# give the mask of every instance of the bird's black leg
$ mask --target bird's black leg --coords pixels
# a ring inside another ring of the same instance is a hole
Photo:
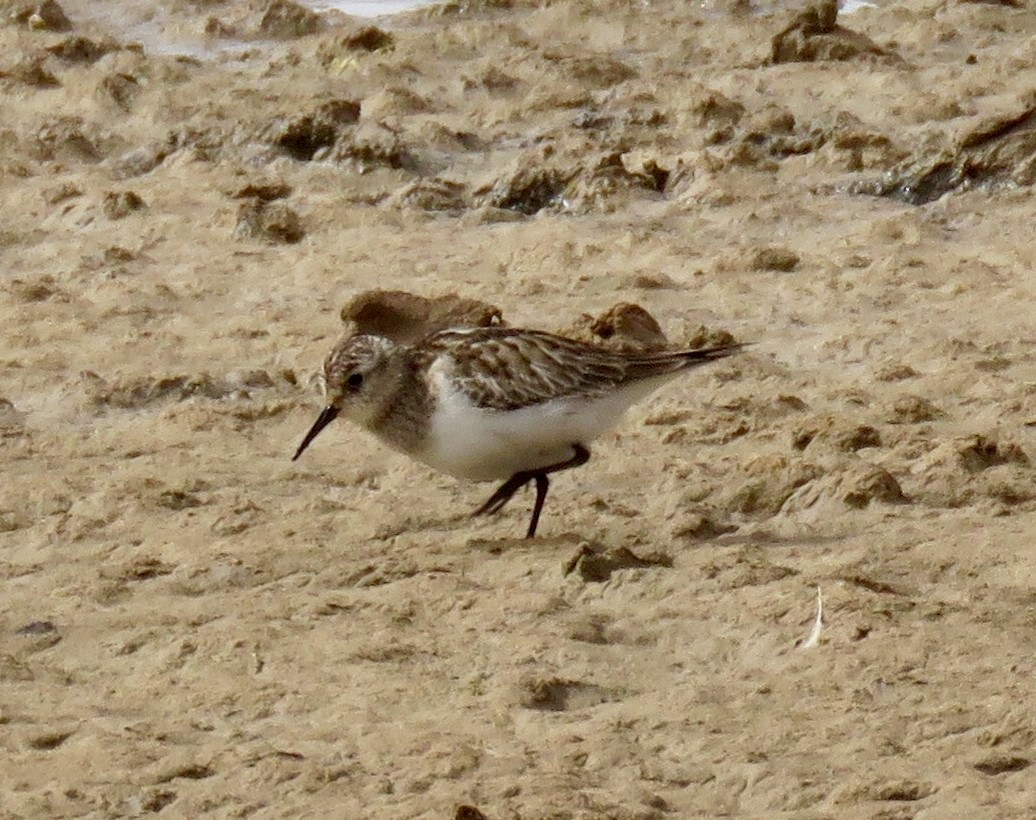
[[[529,539],[534,537],[549,487],[549,479],[547,475],[543,473],[538,473],[535,475],[536,487],[536,497],[533,508],[531,520],[527,531],[526,538]]]
[[[494,514],[501,510],[519,489],[535,477],[535,473],[523,471],[513,475],[499,487],[489,499],[472,514],[473,516]]]
[[[590,450],[581,444],[573,444],[574,455],[571,459],[531,471],[521,471],[513,475],[498,488],[494,494],[472,515],[494,514],[502,509],[518,490],[530,481],[536,481],[536,498],[529,527],[525,538],[534,537],[549,488],[548,474],[580,466],[586,463],[590,457]]]

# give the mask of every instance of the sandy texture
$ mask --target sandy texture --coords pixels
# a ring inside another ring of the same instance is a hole
[[[1033,4],[905,0],[835,18],[830,4],[797,17],[776,3],[462,0],[382,26],[303,14],[286,3],[127,2],[121,28],[89,1],[36,5],[0,0],[0,455],[0,817],[166,817],[517,818],[1030,818],[1036,805],[1036,318],[1036,15]],[[493,520],[466,517],[493,489],[432,474],[343,423],[326,432],[298,464],[288,459],[319,407],[313,376],[341,329],[341,307],[369,287],[461,296],[498,306],[509,324],[577,329],[617,302],[642,304],[674,343],[702,343],[725,333],[757,345],[661,391],[597,446],[589,466],[557,478],[536,541],[518,541],[528,516],[527,494]],[[155,34],[196,42],[199,58],[165,53]],[[820,587],[826,620],[818,645],[804,649]]]

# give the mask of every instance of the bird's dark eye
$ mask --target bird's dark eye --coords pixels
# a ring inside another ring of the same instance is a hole
[[[357,389],[362,385],[364,378],[363,374],[357,372],[349,375],[346,380],[346,384],[351,388]]]

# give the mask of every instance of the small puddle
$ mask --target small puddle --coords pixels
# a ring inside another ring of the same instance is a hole
[[[432,5],[439,0],[304,0],[301,4],[315,11],[322,12],[334,10],[356,17],[376,17],[396,14],[422,7]]]
[[[94,0],[62,0],[61,4],[75,26],[106,31],[122,43],[139,43],[149,55],[181,55],[204,60],[211,60],[267,44],[267,41],[246,41],[208,36],[204,31],[206,18],[223,16],[204,12],[206,7],[199,7],[198,13],[186,16],[176,11],[176,6],[152,0],[121,0],[115,3],[99,3]],[[301,0],[300,5],[322,14],[327,14],[331,23],[338,14],[367,19],[384,17],[435,4],[436,0]],[[222,7],[231,12],[234,7]]]
[[[839,4],[839,14],[845,15],[854,13],[862,9],[873,8],[878,8],[878,3],[867,0],[843,0]]]

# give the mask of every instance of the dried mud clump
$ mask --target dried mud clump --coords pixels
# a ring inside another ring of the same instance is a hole
[[[342,307],[340,314],[348,335],[359,334],[379,335],[400,343],[408,343],[440,330],[459,327],[485,327],[502,324],[502,314],[498,307],[477,300],[463,298],[454,293],[431,298],[403,291],[376,290],[360,292]]]
[[[913,395],[906,395],[898,398],[893,402],[887,413],[887,421],[894,424],[917,424],[942,418],[945,414],[932,402],[924,397]]]
[[[845,170],[854,172],[873,167],[887,168],[893,161],[901,160],[904,155],[887,135],[865,124],[852,114],[843,111],[838,113],[828,135],[828,143],[837,151],[842,152],[839,157]]]
[[[257,197],[244,200],[239,207],[235,235],[240,238],[259,239],[275,243],[296,244],[304,238],[305,232],[298,214],[283,202],[265,200]]]
[[[708,540],[737,531],[737,525],[718,519],[716,511],[707,509],[692,509],[682,511],[676,516],[669,533],[674,539],[697,541]]]
[[[0,12],[6,12],[6,16],[14,22],[38,30],[58,32],[68,31],[72,29],[72,23],[62,7],[54,0],[45,0],[41,3],[29,2],[16,2],[9,5],[0,5]]]
[[[68,293],[58,285],[54,277],[49,274],[44,274],[38,278],[29,280],[14,278],[8,281],[5,289],[16,300],[25,303],[33,303],[53,300],[63,302],[71,301]]]
[[[566,171],[544,162],[551,152],[538,152],[533,155],[520,158],[512,169],[494,182],[475,191],[480,205],[514,211],[527,215],[532,215],[546,208],[558,206],[561,202],[564,191],[576,172]]]
[[[92,164],[100,161],[103,157],[102,153],[91,139],[86,136],[83,130],[84,124],[80,117],[58,117],[42,125],[35,135],[35,147],[38,158],[43,161],[52,161],[56,160],[84,162]]]
[[[285,198],[291,195],[293,188],[289,184],[279,181],[272,181],[268,182],[253,182],[245,185],[229,194],[233,199],[257,199],[267,202]]]
[[[709,90],[691,107],[691,112],[696,118],[698,125],[702,127],[711,126],[716,127],[735,126],[739,123],[747,111],[741,103],[731,99],[717,91]]]
[[[880,179],[855,182],[849,189],[851,193],[895,198],[917,206],[933,201],[950,192],[981,188],[1030,186],[1036,183],[1036,95],[1030,95],[1022,112],[987,122],[965,136],[952,149],[940,150],[925,146],[919,154],[893,169]]]
[[[320,105],[312,112],[278,121],[269,127],[266,134],[266,140],[277,148],[296,160],[307,161],[320,158],[318,154],[331,148],[339,140],[343,128],[357,123],[360,116],[360,104],[356,101],[340,99],[326,102]]]
[[[1028,466],[1030,462],[1024,450],[1018,444],[1009,442],[1001,443],[982,435],[977,435],[958,440],[957,455],[962,467],[970,473],[976,473],[999,465],[1012,464]]]
[[[731,160],[732,164],[753,165],[757,153],[764,165],[766,160],[782,160],[788,157],[805,155],[818,150],[830,139],[830,130],[812,122],[801,124],[791,111],[777,105],[768,105],[744,118],[733,142]]]
[[[105,193],[102,204],[102,211],[109,220],[117,220],[122,219],[135,212],[146,208],[146,204],[140,196],[132,191],[113,191]]]
[[[756,271],[791,272],[799,265],[800,257],[793,251],[787,248],[775,246],[756,249],[749,263],[751,269]]]
[[[465,804],[457,807],[454,816],[454,820],[489,820],[489,818],[480,810],[477,807]]]
[[[955,508],[974,503],[980,499],[990,499],[1001,504],[1013,505],[1029,501],[1036,497],[1036,477],[1027,454],[1018,444],[978,434],[953,439],[939,444],[912,465],[910,478],[916,488],[912,492],[918,499],[932,506]]]
[[[292,0],[250,0],[244,7],[232,6],[232,12],[225,18],[210,17],[205,20],[204,31],[208,36],[225,38],[291,40],[315,34],[325,29],[325,22],[319,14]],[[194,0],[195,5],[202,5],[207,0]],[[210,5],[217,4],[223,0],[211,0]]]
[[[428,212],[461,213],[467,206],[466,188],[463,184],[433,177],[419,179],[407,184],[395,192],[390,199],[391,203],[397,207]]]
[[[659,128],[670,122],[667,113],[656,106],[644,104],[644,100],[655,100],[653,95],[637,96],[627,102],[623,100],[622,107],[616,110],[613,104],[605,108],[596,103],[588,106],[574,118],[572,125],[581,130],[599,135],[609,135],[633,142],[654,142]],[[627,103],[630,107],[624,108]]]
[[[801,62],[848,60],[862,56],[893,56],[865,36],[837,24],[838,0],[819,0],[795,17],[792,23],[772,38],[770,62],[774,64]]]
[[[378,128],[343,136],[328,152],[325,158],[329,161],[343,164],[360,174],[365,174],[383,168],[409,170],[416,169],[417,160],[399,136],[383,129]]]
[[[1021,771],[1029,767],[1032,763],[1031,758],[1001,753],[995,753],[987,756],[972,765],[976,770],[987,776],[996,776],[1008,773]]]
[[[603,89],[610,88],[635,77],[637,73],[632,67],[608,55],[598,54],[575,57],[553,52],[546,52],[543,56],[548,61],[555,64],[567,79],[573,79],[592,88]]]
[[[696,349],[729,345],[735,344],[737,340],[733,334],[726,329],[702,325],[698,325],[688,329],[680,342],[680,346],[687,349]]]
[[[24,424],[27,414],[21,411],[8,399],[0,397],[0,439],[4,439],[20,437],[24,432]],[[0,532],[4,528],[0,526]]]
[[[882,443],[880,432],[870,425],[859,425],[847,423],[838,417],[830,416],[821,418],[812,418],[805,421],[792,431],[791,442],[793,450],[809,453],[825,450],[847,453],[852,453],[862,449],[880,447]]]
[[[542,677],[529,675],[519,681],[516,687],[516,697],[518,705],[528,709],[557,712],[590,708],[615,699],[618,693],[612,692],[592,683],[556,677]]]
[[[816,478],[802,485],[787,498],[781,509],[782,514],[792,514],[810,511],[823,515],[826,511],[835,512],[840,508],[864,509],[874,502],[889,504],[904,504],[910,501],[895,477],[878,466],[855,460],[845,462],[825,470]],[[833,503],[836,509],[831,509]]]
[[[647,352],[665,349],[670,345],[659,324],[647,310],[637,304],[618,303],[596,317],[583,313],[574,324],[562,331],[561,335],[589,343],[627,352]]]
[[[553,148],[541,149],[520,158],[509,171],[491,183],[475,190],[479,205],[513,211],[529,216],[544,210],[561,210],[582,213],[593,211],[611,212],[620,207],[624,197],[636,194],[658,194],[667,187],[670,171],[660,168],[654,160],[645,161],[642,170],[629,170],[624,161],[625,149],[619,147],[602,152],[588,158],[568,162],[553,159]]]
[[[126,153],[113,160],[110,165],[113,176],[117,179],[128,179],[149,173],[161,165],[173,154],[190,144],[193,138],[191,134],[184,132],[171,133],[164,139],[141,146]]]
[[[766,105],[762,109],[736,116],[736,123],[722,122],[702,130],[703,151],[698,159],[679,158],[666,182],[665,193],[670,197],[713,200],[717,197],[713,183],[716,174],[729,168],[746,168],[770,172],[776,171],[780,162],[790,157],[807,155],[818,151],[833,140],[837,140],[842,127],[837,124],[824,126],[814,121],[800,124],[792,112],[778,105]]]
[[[513,91],[519,84],[517,79],[494,65],[490,65],[462,78],[462,86],[465,91],[470,91],[478,89],[487,91],[496,94],[501,94]]]
[[[388,86],[364,99],[362,105],[362,115],[365,122],[381,122],[392,117],[403,117],[415,114],[432,112],[436,107],[430,100],[405,87],[397,86]]]
[[[17,84],[41,90],[56,88],[61,85],[60,81],[45,65],[46,56],[36,55],[25,60],[19,61],[9,68],[0,70],[0,79],[10,84]]]
[[[623,149],[614,149],[601,154],[597,158],[583,164],[565,192],[564,203],[567,209],[579,212],[597,211],[610,212],[620,207],[624,196],[636,191],[658,193],[664,190],[670,173],[661,168],[653,161],[649,161],[641,171],[634,171],[627,168],[623,160]]]
[[[344,67],[345,63],[354,53],[373,52],[391,49],[396,41],[392,34],[376,26],[368,25],[343,33],[338,34],[321,42],[317,49],[317,58],[321,66],[326,70],[333,71],[337,68]]]
[[[586,582],[598,583],[607,581],[614,572],[627,569],[661,568],[673,568],[673,560],[671,556],[661,553],[639,556],[624,547],[605,549],[592,547],[583,543],[573,558],[566,563],[563,571],[566,576],[574,573]]]
[[[772,562],[760,548],[742,548],[732,558],[718,557],[702,567],[704,577],[708,578],[719,591],[741,589],[747,587],[768,585],[798,575],[798,571],[790,567]]]
[[[818,466],[798,460],[792,460],[779,456],[760,456],[747,463],[744,468],[745,479],[730,486],[719,493],[715,500],[717,510],[726,516],[737,515],[767,518],[775,516],[798,490],[814,481],[823,473]]]
[[[84,36],[72,35],[46,48],[49,53],[65,63],[89,65],[94,63],[102,57],[119,49],[119,44],[112,39],[94,40]]]
[[[318,14],[290,0],[268,0],[259,3],[260,15],[256,29],[261,35],[278,39],[292,39],[316,33],[322,28],[323,22]]]
[[[884,382],[898,382],[916,378],[920,375],[912,366],[902,363],[889,363],[879,367],[874,376],[877,381]]]
[[[106,76],[101,81],[98,87],[98,93],[104,99],[109,100],[122,110],[128,112],[141,89],[141,85],[137,79],[129,74],[118,72]]]

